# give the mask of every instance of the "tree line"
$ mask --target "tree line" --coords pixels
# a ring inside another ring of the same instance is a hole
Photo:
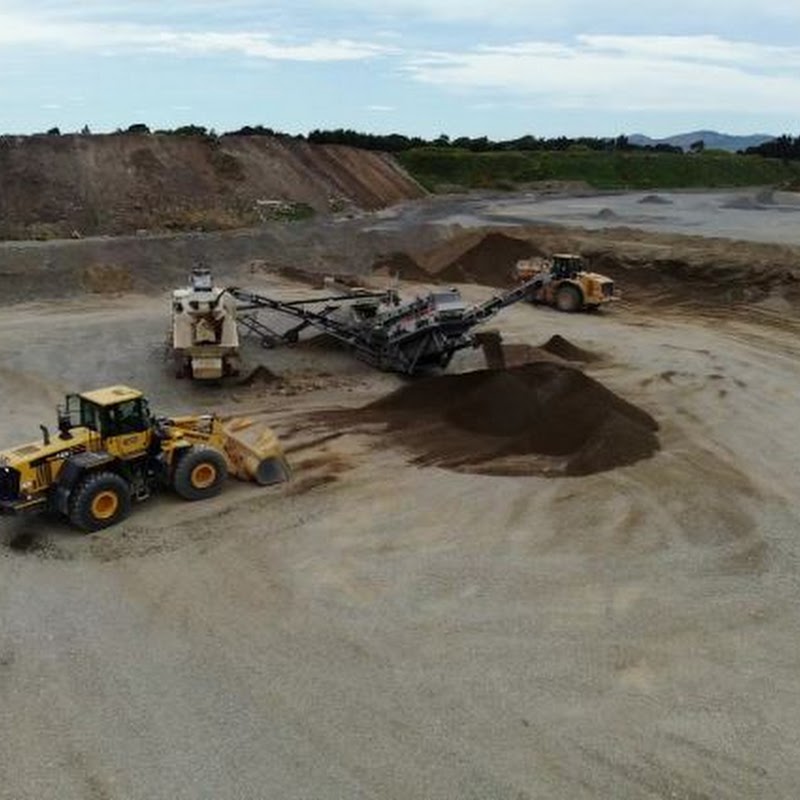
[[[219,134],[213,129],[198,125],[186,125],[171,129],[159,129],[152,131],[144,123],[136,123],[125,129],[116,129],[115,134],[150,134],[202,137],[215,142],[226,136],[263,136],[299,140],[317,144],[332,144],[345,145],[361,149],[394,153],[423,148],[435,148],[461,150],[477,153],[489,152],[586,150],[604,152],[635,152],[684,153],[680,146],[663,143],[641,145],[630,142],[627,136],[605,137],[539,137],[527,135],[514,139],[495,141],[485,136],[452,138],[444,133],[432,140],[395,133],[385,134],[372,134],[341,128],[329,130],[315,129],[307,134],[288,134],[262,125],[246,126]],[[785,134],[763,144],[738,151],[741,155],[754,155],[785,160],[800,160],[800,136],[794,137]],[[690,147],[691,152],[698,153],[704,151],[700,140]],[[47,135],[61,135],[58,127],[47,130]],[[90,129],[86,125],[81,131],[81,135],[91,135]]]
[[[316,129],[307,134],[289,134],[262,125],[246,126],[219,134],[213,128],[192,124],[170,129],[150,129],[145,123],[135,123],[124,129],[119,127],[113,134],[150,134],[195,137],[217,140],[226,136],[263,136],[299,140],[317,144],[334,144],[345,145],[367,150],[395,153],[422,148],[436,148],[466,150],[472,152],[543,151],[565,151],[571,149],[585,149],[599,151],[611,151],[630,150],[681,153],[680,147],[667,144],[637,145],[630,142],[625,135],[612,138],[586,137],[571,138],[563,136],[548,138],[529,135],[510,140],[494,141],[485,136],[449,138],[445,133],[431,140],[416,136],[410,137],[399,133],[383,134],[372,134],[341,128],[330,130]],[[61,136],[60,128],[52,128],[45,133],[50,136]],[[92,135],[89,127],[84,125],[80,135]]]
[[[757,146],[747,148],[743,153],[747,155],[759,155],[764,157],[775,158],[786,160],[800,160],[800,136],[796,137],[792,137],[787,135],[782,135],[774,139]]]
[[[466,150],[471,152],[560,151],[579,149],[608,152],[613,151],[646,151],[680,153],[682,148],[668,144],[640,145],[631,143],[625,135],[610,138],[592,137],[539,137],[528,135],[508,140],[494,141],[485,136],[451,138],[445,133],[432,140],[398,134],[380,135],[362,133],[348,129],[313,130],[307,136],[309,142],[327,144],[345,144],[365,149],[398,152],[427,147]]]

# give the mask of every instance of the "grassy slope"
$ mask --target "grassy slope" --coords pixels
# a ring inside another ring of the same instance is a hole
[[[791,184],[800,180],[800,164],[755,156],[742,156],[720,152],[686,155],[663,153],[606,153],[589,151],[533,152],[518,151],[477,153],[439,148],[422,148],[401,153],[397,159],[425,187],[434,191],[444,186],[458,186],[466,188],[513,188],[517,185],[541,181],[583,181],[596,188],[621,189],[720,187]]]

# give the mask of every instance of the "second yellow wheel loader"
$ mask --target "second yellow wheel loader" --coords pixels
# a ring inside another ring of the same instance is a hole
[[[529,292],[529,298],[532,302],[545,304],[565,312],[573,312],[596,309],[605,304],[618,299],[612,279],[604,275],[586,270],[583,260],[579,255],[564,253],[554,254],[550,260],[534,259],[520,260],[515,267],[515,277],[518,282],[530,282],[538,276],[542,281]]]
[[[152,415],[141,391],[125,386],[113,386],[83,393],[68,395],[58,414],[58,431],[53,435],[42,425],[42,440],[0,451],[0,514],[47,510],[65,515],[79,530],[96,531],[117,523],[128,515],[132,502],[147,499],[158,487],[169,487],[186,500],[199,500],[219,494],[228,475],[265,485],[288,480],[290,472],[281,445],[272,430],[247,418],[225,420],[215,415],[168,417]]]

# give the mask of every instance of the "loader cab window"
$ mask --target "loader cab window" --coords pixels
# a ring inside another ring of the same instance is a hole
[[[106,426],[104,432],[104,436],[114,436],[141,432],[147,430],[149,426],[149,421],[146,406],[141,397],[118,404],[103,410],[107,413]]]
[[[145,431],[150,427],[149,414],[147,403],[141,397],[112,406],[104,407],[84,400],[81,405],[81,424],[88,428],[97,432],[104,438]]]
[[[94,404],[80,398],[80,424],[85,427],[98,433],[102,431],[101,424],[100,407]]]
[[[582,268],[582,263],[580,257],[562,256],[555,255],[553,259],[553,265],[552,272],[554,276],[559,279],[564,279],[574,277]]]

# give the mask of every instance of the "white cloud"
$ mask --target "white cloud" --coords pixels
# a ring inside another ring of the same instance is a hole
[[[382,112],[389,112],[397,110],[394,106],[388,105],[374,104],[367,106],[367,109],[371,111]]]
[[[729,41],[715,35],[687,36],[604,36],[578,36],[577,41],[593,50],[637,57],[678,59],[686,61],[736,65],[772,69],[800,69],[800,47],[783,47],[739,41]]]
[[[500,3],[495,0],[382,0],[379,7],[381,13],[408,17],[412,19],[420,16],[432,20],[447,22],[460,20],[467,21],[490,21],[504,22],[510,19],[531,18],[541,13],[562,15],[564,5],[556,0],[506,0]],[[317,0],[316,5],[321,6],[356,9],[367,13],[376,11],[376,3],[372,0]]]
[[[683,111],[721,111],[786,112],[800,95],[800,77],[796,74],[800,59],[800,48],[784,48],[726,41],[713,37],[582,37],[569,45],[530,41],[502,47],[481,47],[467,53],[436,53],[412,60],[406,68],[415,80],[455,91],[482,90],[539,101],[553,107],[567,109]],[[767,63],[771,73],[764,74]]]
[[[387,47],[343,39],[333,40],[320,39],[304,44],[279,43],[267,35],[244,33],[228,33],[149,32],[142,34],[141,43],[154,51],[204,54],[229,52],[251,57],[278,60],[307,61],[333,61],[365,59],[390,52]]]
[[[505,24],[513,21],[525,23],[532,29],[553,24],[569,24],[580,29],[582,20],[601,17],[606,20],[633,20],[637,23],[646,22],[656,17],[660,20],[673,20],[677,26],[689,20],[708,20],[711,25],[719,23],[721,15],[727,20],[740,18],[744,29],[755,20],[800,20],[800,4],[795,0],[772,0],[768,3],[755,4],[750,0],[726,0],[724,5],[718,0],[672,0],[660,7],[651,2],[638,4],[625,0],[560,0],[458,0],[383,0],[377,5],[374,0],[307,0],[305,5],[342,10],[358,10],[365,13],[389,14],[447,22],[460,21],[493,24]]]
[[[501,27],[510,24],[532,31],[568,27],[571,31],[588,30],[587,20],[600,21],[604,30],[612,25],[642,32],[653,30],[653,24],[660,26],[659,31],[674,33],[700,27],[708,30],[737,29],[755,32],[765,26],[800,20],[800,4],[795,0],[773,0],[759,4],[746,0],[672,0],[668,3],[632,3],[628,0],[510,0],[382,0],[296,0],[291,3],[268,3],[262,0],[172,0],[168,3],[156,0],[45,0],[0,0],[0,18],[4,11],[32,14],[39,8],[39,15],[64,20],[150,20],[181,20],[188,25],[199,19],[227,21],[240,20],[250,23],[244,29],[269,19],[323,18],[330,11],[339,19],[349,14],[360,26],[391,17],[410,25],[418,21],[446,23],[461,22]]]
[[[391,48],[381,45],[344,39],[315,39],[300,43],[281,40],[267,33],[201,31],[197,32],[175,30],[147,25],[116,23],[57,21],[50,18],[39,19],[19,14],[0,12],[0,46],[23,46],[40,45],[106,52],[117,50],[138,50],[198,55],[227,53],[256,58],[298,61],[338,61],[366,59],[393,52]]]

